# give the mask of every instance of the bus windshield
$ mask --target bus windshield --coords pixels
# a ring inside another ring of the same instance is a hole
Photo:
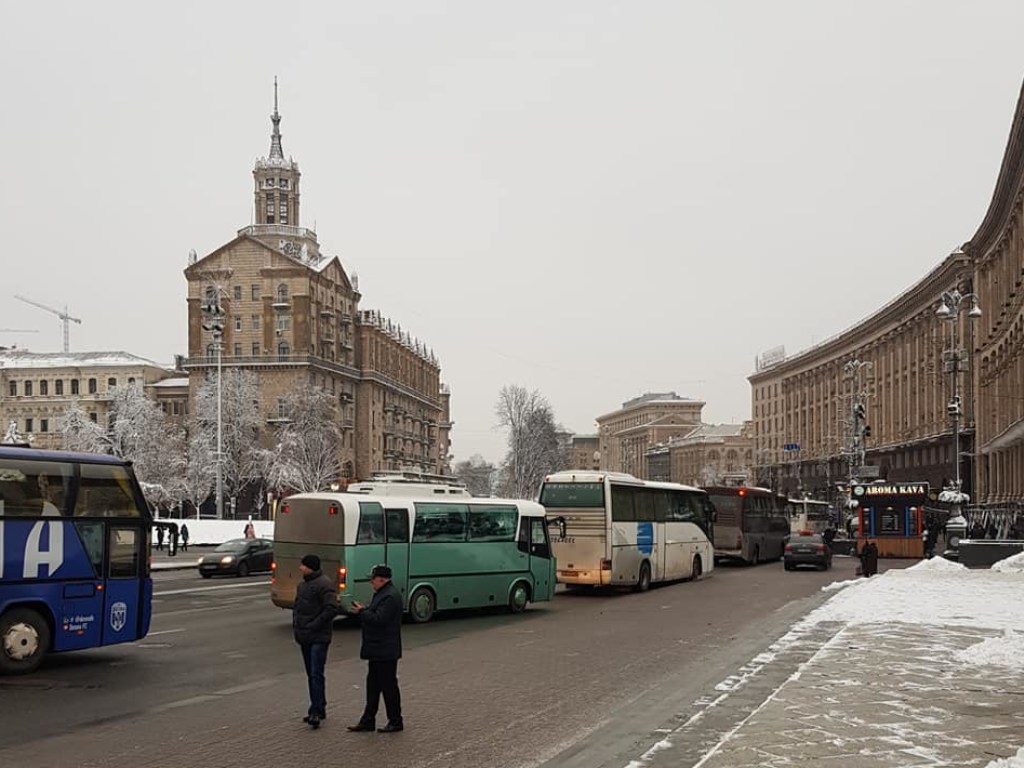
[[[540,502],[544,507],[567,508],[600,508],[604,506],[604,484],[596,482],[592,483],[548,482],[543,485]]]

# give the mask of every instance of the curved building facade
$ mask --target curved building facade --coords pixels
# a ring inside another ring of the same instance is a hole
[[[800,353],[760,366],[750,378],[757,473],[788,493],[803,491],[825,498],[852,476],[868,479],[877,476],[893,481],[928,481],[934,489],[948,485],[959,475],[964,490],[978,503],[999,504],[1024,500],[1024,245],[1020,226],[1024,204],[1024,95],[1022,91],[996,187],[987,214],[974,236],[916,283],[854,328]],[[958,291],[961,301],[945,318],[937,313],[944,296]],[[956,427],[950,410],[958,410]]]

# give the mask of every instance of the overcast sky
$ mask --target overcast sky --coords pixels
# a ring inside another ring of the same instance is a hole
[[[516,383],[545,394],[562,424],[579,433],[593,433],[595,417],[646,391],[671,391],[706,401],[706,422],[737,422],[750,417],[749,376],[756,354],[781,344],[790,354],[856,324],[921,277],[976,230],[991,198],[1024,72],[1024,2],[603,2],[435,2],[387,3],[163,3],[5,3],[0,29],[3,275],[0,328],[39,329],[37,334],[0,333],[0,342],[43,351],[60,350],[60,320],[10,298],[17,292],[82,318],[71,330],[72,351],[123,350],[165,363],[186,350],[185,268],[190,247],[206,255],[252,221],[253,159],[268,152],[274,76],[279,76],[284,149],[302,168],[302,225],[316,227],[322,247],[359,276],[363,309],[378,308],[435,349],[453,393],[454,455],[500,459],[503,436],[493,428],[499,387]]]

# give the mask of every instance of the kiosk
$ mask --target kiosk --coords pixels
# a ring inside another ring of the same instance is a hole
[[[857,526],[858,552],[865,539],[876,541],[880,557],[903,558],[920,558],[924,556],[924,544],[922,540],[924,525],[924,508],[929,496],[929,485],[925,482],[893,483],[878,482],[869,484],[856,484],[851,487],[852,498],[857,501]]]

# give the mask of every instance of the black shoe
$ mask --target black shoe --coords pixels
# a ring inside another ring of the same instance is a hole
[[[371,732],[375,730],[374,724],[369,725],[362,723],[358,723],[353,726],[347,726],[347,730],[353,732]]]
[[[321,718],[317,716],[309,716],[306,720],[310,726],[314,730],[319,728],[321,723]]]
[[[381,728],[377,729],[377,732],[384,733],[398,732],[404,730],[404,724],[395,724],[389,723]]]
[[[314,716],[308,715],[302,718],[302,722],[309,724]],[[323,715],[318,718],[321,722],[322,721],[327,719],[326,715]]]

